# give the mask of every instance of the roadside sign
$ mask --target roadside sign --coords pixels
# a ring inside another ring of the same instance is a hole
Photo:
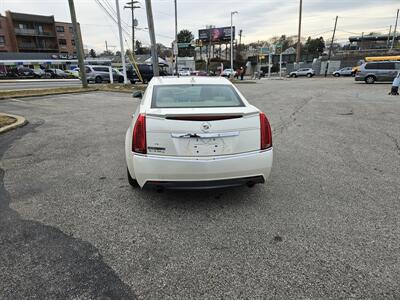
[[[269,47],[263,47],[261,48],[260,49],[260,54],[263,54],[268,55],[270,51]]]
[[[178,43],[178,48],[189,48],[191,45],[190,41],[189,43]]]
[[[178,47],[176,42],[174,42],[172,43],[173,53],[175,56],[178,55]]]

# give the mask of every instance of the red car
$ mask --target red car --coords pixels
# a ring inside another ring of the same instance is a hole
[[[208,76],[207,72],[202,70],[196,70],[198,71],[193,71],[191,72],[191,76]]]

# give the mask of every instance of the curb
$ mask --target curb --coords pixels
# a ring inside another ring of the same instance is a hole
[[[57,95],[64,94],[83,93],[93,92],[95,91],[99,91],[98,87],[94,89],[86,90],[62,91],[46,92],[35,94],[17,95],[13,95],[1,96],[1,92],[0,95],[0,101],[3,100],[18,98],[38,97],[45,96]],[[35,90],[25,90],[27,91],[31,91],[33,92]]]
[[[28,122],[24,117],[10,114],[2,113],[0,113],[0,115],[7,116],[11,117],[16,119],[17,121],[11,124],[0,128],[0,134],[16,128],[21,127],[27,124]]]

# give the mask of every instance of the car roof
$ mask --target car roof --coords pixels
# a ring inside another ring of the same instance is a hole
[[[232,83],[227,79],[223,77],[197,77],[191,76],[179,77],[179,78],[175,76],[170,76],[166,77],[153,77],[153,78],[150,82],[151,85],[176,85],[183,84],[181,85],[188,84],[213,84],[217,85],[219,84],[223,85],[230,84]]]

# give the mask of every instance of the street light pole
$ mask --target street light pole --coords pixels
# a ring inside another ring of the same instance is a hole
[[[125,57],[125,53],[123,43],[122,31],[121,22],[120,11],[119,4],[119,0],[115,0],[116,4],[116,8],[118,27],[119,34],[121,58],[123,68],[124,84],[126,84],[128,83],[126,71]]]
[[[234,14],[238,14],[238,12],[237,11],[233,11],[232,13],[231,11],[231,31],[230,29],[231,35],[230,46],[231,50],[230,61],[232,73],[233,75],[233,33],[234,35],[233,30],[233,16]]]
[[[179,52],[178,41],[178,36],[177,13],[177,0],[174,0],[175,16],[175,40],[178,53],[176,54],[175,59],[175,74],[178,78],[179,77],[178,68],[178,56]]]
[[[300,61],[301,53],[301,34],[302,16],[302,0],[300,0],[299,15],[298,35],[297,45],[296,54],[296,61],[297,65]]]

